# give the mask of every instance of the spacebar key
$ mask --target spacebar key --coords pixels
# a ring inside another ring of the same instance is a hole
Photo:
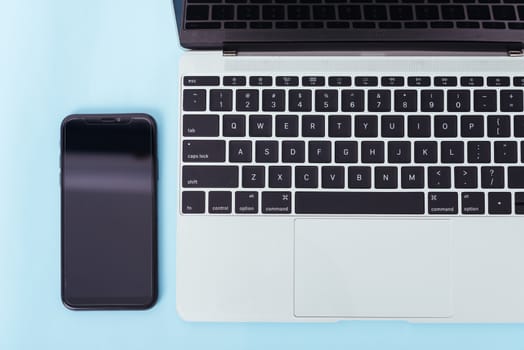
[[[425,210],[424,193],[420,192],[315,192],[295,192],[295,212],[298,214],[400,214],[424,214]]]

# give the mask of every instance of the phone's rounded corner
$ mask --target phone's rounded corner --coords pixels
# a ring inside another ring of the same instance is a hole
[[[68,115],[62,119],[61,126],[62,130],[68,122],[72,120],[78,119],[81,116],[78,114],[70,114]]]
[[[149,298],[145,300],[145,302],[141,304],[140,309],[145,310],[149,310],[155,307],[158,301],[158,294],[156,293]]]
[[[62,304],[66,309],[71,311],[75,311],[79,309],[78,305],[75,304],[69,300],[67,298],[64,294],[61,294],[61,300]]]

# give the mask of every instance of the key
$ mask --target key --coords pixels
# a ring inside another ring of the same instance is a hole
[[[515,195],[515,214],[520,214],[520,215],[524,214],[524,192],[516,192]]]
[[[208,212],[212,214],[227,214],[232,212],[232,195],[230,191],[210,191],[209,194]]]
[[[523,104],[523,90],[500,90],[500,110],[503,112],[522,112],[524,107]]]
[[[431,214],[444,214],[442,215],[457,214],[458,212],[458,197],[457,193],[449,192],[428,192],[428,213]]]
[[[219,119],[218,115],[183,115],[183,135],[187,137],[209,137],[218,136],[219,132]]]
[[[395,112],[417,112],[417,90],[395,90]]]
[[[464,143],[461,141],[442,141],[441,144],[441,163],[464,163]]]
[[[232,20],[234,16],[234,7],[231,5],[216,5],[212,7],[212,19],[215,20]]]
[[[491,161],[490,142],[488,141],[469,141],[468,144],[468,163],[488,163]]]
[[[457,78],[455,77],[449,77],[445,76],[447,77],[435,77],[434,80],[434,85],[440,87],[444,87],[457,86]]]
[[[492,192],[488,194],[488,210],[489,214],[495,215],[504,214],[511,214],[512,209],[511,206],[511,193],[507,192]]]
[[[223,85],[226,86],[245,86],[246,84],[246,77],[242,76],[224,76],[223,81]]]
[[[304,141],[282,141],[282,163],[303,163],[305,160],[305,145]]]
[[[381,123],[382,137],[404,137],[404,117],[401,115],[397,116],[382,116]]]
[[[480,192],[465,192],[461,194],[462,202],[462,214],[470,215],[473,214],[484,214],[485,210],[484,197],[484,193]]]
[[[411,143],[407,141],[392,141],[388,143],[388,163],[411,163]]]
[[[424,167],[403,167],[401,170],[401,184],[402,188],[407,189],[420,188],[424,188]]]
[[[347,115],[332,115],[328,117],[329,129],[329,137],[351,137],[351,117]]]
[[[361,152],[362,150],[361,159],[362,163],[384,163],[384,141],[366,141],[361,143]]]
[[[279,76],[277,77],[276,78],[276,85],[279,86],[298,86],[299,82],[299,81],[298,77],[294,76]]]
[[[315,110],[318,112],[334,112],[338,111],[338,90],[317,90],[315,93]]]
[[[494,144],[494,153],[495,163],[517,163],[517,142],[511,141],[496,141]]]
[[[476,188],[478,183],[477,174],[477,167],[455,167],[454,171],[455,179],[455,188]]]
[[[225,141],[221,140],[187,140],[183,142],[183,161],[188,162],[225,162]]]
[[[437,142],[433,141],[416,141],[415,144],[415,163],[437,163]]]
[[[371,167],[348,167],[348,184],[349,188],[371,188]]]
[[[421,111],[426,112],[442,112],[444,109],[444,94],[443,90],[421,90]]]
[[[470,94],[470,90],[447,90],[447,112],[469,112],[471,108]]]
[[[351,86],[351,77],[337,76],[333,76],[328,78],[328,85],[331,86],[335,86],[339,87],[346,86]]]
[[[308,155],[308,159],[310,163],[327,163],[331,162],[331,142],[327,141],[310,141],[308,147],[309,151]]]
[[[325,121],[323,115],[306,115],[302,117],[302,137],[324,137],[325,133]]]
[[[312,109],[312,94],[310,90],[289,90],[289,111],[294,112],[310,112]]]
[[[378,125],[377,116],[371,116],[367,115],[363,116],[358,114],[355,118],[355,136],[360,137],[378,137]]]
[[[330,191],[320,192],[299,192],[295,192],[295,210],[297,214],[359,214],[363,215],[368,214],[424,214],[425,210],[424,199],[424,194],[421,192],[334,192]]]
[[[295,169],[295,188],[318,188],[318,171],[317,167],[307,166],[296,166]]]
[[[265,185],[265,168],[262,166],[244,166],[242,169],[242,187],[247,188],[263,188]]]
[[[481,167],[481,184],[482,188],[504,188],[504,168],[500,166],[492,167],[486,167]]]
[[[255,159],[257,163],[274,163],[278,162],[278,141],[256,141]]]
[[[429,188],[451,188],[451,171],[449,167],[428,167],[428,184]]]
[[[227,137],[245,137],[245,115],[223,115],[223,135]]]
[[[278,137],[298,137],[298,115],[277,115],[275,123],[276,135]]]
[[[183,92],[183,111],[206,111],[206,90],[202,89],[185,89]]]
[[[431,125],[429,116],[408,116],[408,136],[411,137],[423,138],[424,137],[431,137]]]
[[[380,189],[393,189],[398,187],[397,171],[397,167],[375,167],[375,188]]]
[[[474,108],[475,112],[497,112],[497,90],[474,90]]]
[[[515,137],[524,137],[524,115],[519,115],[514,117],[514,133]]]
[[[269,169],[269,188],[291,188],[291,167],[287,166],[270,166]]]
[[[428,86],[431,84],[431,80],[430,77],[408,77],[408,86]]]
[[[335,141],[335,163],[356,163],[358,158],[357,147],[357,141]]]
[[[221,90],[212,89],[210,92],[210,111],[232,111],[233,105],[232,106],[233,101],[232,90]]]
[[[510,116],[500,116],[490,115],[487,120],[488,122],[488,137],[510,137]]]
[[[262,107],[263,111],[272,112],[281,111],[285,111],[285,90],[262,90]]]
[[[205,192],[201,191],[182,191],[182,212],[186,214],[190,214],[205,213]]]
[[[364,90],[342,90],[342,102],[341,100],[342,107],[342,111],[347,112],[360,112],[364,111]]]
[[[307,76],[302,78],[302,85],[305,86],[324,86],[325,84],[325,78],[320,76]]]
[[[270,115],[251,115],[249,122],[249,135],[252,137],[272,137],[272,119]]]
[[[219,77],[213,76],[184,76],[183,81],[185,86],[218,86],[220,82]],[[205,20],[206,18],[207,20],[207,14],[206,16]]]
[[[514,86],[516,87],[520,87],[524,86],[524,76],[519,76],[521,77],[514,77],[513,82]],[[524,7],[521,7],[522,14],[521,19],[524,19]]]
[[[488,77],[487,80],[487,85],[490,86],[502,87],[503,86],[508,86],[510,85],[510,81],[509,77]]]
[[[453,137],[457,136],[457,116],[435,116],[434,125],[434,129],[435,137],[446,137],[444,138]]]
[[[524,188],[524,167],[515,167],[511,166],[513,167],[508,167],[508,187],[511,188]]]
[[[381,82],[382,86],[391,86],[389,87],[398,86],[404,86],[404,78],[399,76],[392,76],[390,77],[383,77],[381,78]]]
[[[258,214],[258,192],[252,192],[246,191],[244,192],[235,192],[235,213],[240,214]]]
[[[377,77],[365,76],[360,76],[355,78],[355,85],[358,86],[377,86],[378,84],[378,79]]]
[[[322,168],[322,188],[344,188],[344,173],[345,169],[341,166],[326,166]]]
[[[368,111],[373,112],[389,112],[391,109],[391,92],[388,90],[368,90]]]
[[[262,192],[262,213],[267,214],[287,214],[291,213],[292,207],[292,203],[291,192]]]
[[[484,81],[483,77],[462,77],[461,80],[461,86],[467,86],[471,87],[478,86],[482,86],[484,85]]]
[[[483,116],[479,115],[477,116],[461,116],[461,137],[484,137],[484,121]]]
[[[232,188],[238,186],[238,167],[234,166],[183,166],[182,171],[182,184],[184,188]]]
[[[252,162],[252,148],[251,141],[229,141],[229,162]]]
[[[251,76],[249,79],[250,86],[271,86],[272,84],[272,77],[270,76]]]
[[[236,111],[258,111],[259,107],[259,94],[258,90],[245,90],[241,89],[236,91]]]

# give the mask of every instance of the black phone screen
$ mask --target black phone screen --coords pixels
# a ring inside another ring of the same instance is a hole
[[[66,306],[73,308],[145,308],[152,305],[156,298],[156,168],[155,123],[149,116],[74,116],[66,118],[62,126],[62,279],[62,299]]]

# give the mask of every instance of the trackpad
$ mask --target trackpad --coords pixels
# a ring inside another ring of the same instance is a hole
[[[453,311],[451,280],[451,267],[450,248],[451,228],[449,220],[390,219],[297,219],[295,223],[295,256],[294,281],[295,285],[294,308],[296,317],[450,317]]]

